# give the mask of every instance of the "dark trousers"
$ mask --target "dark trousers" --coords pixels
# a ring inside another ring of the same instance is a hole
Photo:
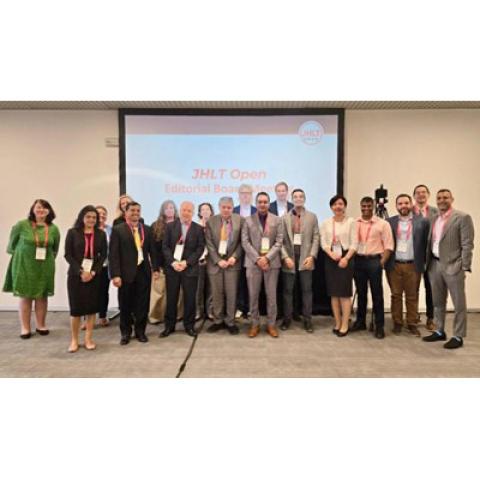
[[[176,324],[177,314],[177,305],[180,288],[181,285],[183,292],[184,308],[183,322],[186,329],[194,327],[196,311],[196,296],[198,281],[198,276],[188,276],[183,272],[167,272],[166,277],[167,305],[166,309],[165,324],[165,329],[174,329]]]
[[[306,270],[300,271],[296,269],[294,274],[282,272],[283,288],[283,301],[284,319],[287,321],[291,321],[294,313],[296,317],[299,313],[297,303],[294,296],[295,287],[301,287],[302,309],[302,314],[305,319],[311,319],[312,311],[312,270]]]
[[[237,302],[237,309],[241,311],[245,315],[247,315],[249,308],[249,299],[248,286],[246,276],[246,268],[242,266],[240,273],[238,285]]]
[[[358,297],[357,304],[357,310],[356,321],[360,324],[366,324],[367,301],[368,285],[370,285],[375,323],[377,327],[384,327],[384,303],[382,278],[383,270],[380,261],[380,256],[376,257],[369,257],[356,255],[355,260],[354,279]]]
[[[146,270],[144,262],[138,267],[134,281],[131,283],[123,283],[119,290],[120,316],[120,328],[122,336],[130,336],[132,332],[132,315],[135,335],[145,334],[146,325],[149,311],[151,279]]]
[[[106,318],[108,309],[109,299],[109,294],[110,280],[109,276],[108,267],[103,267],[100,276],[99,297],[100,295],[99,302],[99,318]]]
[[[434,317],[434,309],[433,302],[432,289],[429,277],[428,272],[425,272],[423,276],[424,280],[425,291],[426,305],[426,311],[427,319],[433,319]]]

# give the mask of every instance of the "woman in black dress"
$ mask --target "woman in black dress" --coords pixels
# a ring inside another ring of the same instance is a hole
[[[96,346],[92,339],[92,335],[96,316],[100,308],[99,296],[100,284],[100,278],[104,262],[107,255],[107,241],[105,232],[98,228],[98,213],[93,205],[88,205],[81,210],[73,227],[68,231],[65,244],[65,258],[69,264],[67,285],[71,319],[71,343],[68,351],[72,353],[77,351],[79,347],[79,338],[80,320],[82,316],[86,316],[85,349],[94,350]]]

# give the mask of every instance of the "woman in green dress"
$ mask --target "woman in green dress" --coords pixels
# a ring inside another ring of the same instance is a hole
[[[31,322],[32,304],[35,303],[36,332],[41,335],[48,335],[49,331],[45,324],[48,305],[48,296],[54,295],[55,259],[59,250],[60,234],[58,228],[52,223],[55,218],[55,214],[49,202],[42,199],[36,199],[32,206],[27,219],[19,221],[12,229],[7,251],[12,257],[9,264],[3,289],[3,291],[12,293],[20,298],[19,313],[21,324],[21,339],[27,339],[31,337]]]

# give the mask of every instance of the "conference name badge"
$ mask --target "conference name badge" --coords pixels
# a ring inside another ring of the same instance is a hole
[[[296,245],[301,246],[302,244],[302,234],[300,233],[295,233],[294,236],[293,240],[293,244]]]
[[[358,249],[357,253],[360,255],[365,255],[366,253],[366,244],[364,243],[359,243],[358,245]]]
[[[333,244],[332,250],[334,254],[341,257],[343,253],[341,243],[337,242],[338,243]]]
[[[182,244],[177,244],[174,251],[174,259],[177,261],[181,261],[182,259],[184,249],[184,245]]]
[[[226,255],[227,253],[227,241],[225,240],[220,240],[220,242],[218,248],[218,253],[221,255]]]
[[[267,254],[270,248],[270,241],[268,237],[262,237],[261,242],[261,246],[260,253],[262,254]]]
[[[93,261],[92,259],[84,258],[82,262],[82,270],[87,273],[90,273],[93,267]]]
[[[140,265],[144,260],[143,249],[139,247],[138,252],[137,265]]]
[[[404,240],[400,240],[398,241],[397,242],[397,246],[396,251],[400,253],[406,253],[407,251],[407,242]]]
[[[40,261],[44,261],[46,260],[47,250],[45,247],[36,247],[36,254],[35,259]]]

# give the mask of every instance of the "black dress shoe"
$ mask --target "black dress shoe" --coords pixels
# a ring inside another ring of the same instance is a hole
[[[43,330],[37,329],[36,328],[36,332],[40,335],[45,336],[49,334],[50,333],[48,329]]]
[[[309,333],[313,333],[314,330],[313,327],[312,323],[310,319],[306,319],[305,321],[304,319],[304,329]]]
[[[165,328],[159,335],[160,338],[168,337],[171,334],[175,332],[175,328]]]
[[[280,328],[283,332],[284,331],[288,330],[291,324],[291,321],[289,320],[284,319],[280,326]]]
[[[347,335],[349,332],[348,328],[347,331],[343,332],[338,331],[337,336],[339,337],[343,337],[347,336]]]
[[[226,325],[226,328],[231,335],[234,335],[239,334],[239,329],[237,325]]]
[[[120,345],[127,345],[130,341],[130,337],[128,336],[122,336],[120,341]]]
[[[422,340],[426,342],[445,341],[446,339],[447,338],[445,333],[444,332],[438,333],[440,332],[434,332],[430,335],[422,338]]]
[[[444,344],[443,347],[447,349],[455,349],[463,346],[463,339],[460,337],[452,337],[449,341]]]
[[[374,333],[375,338],[380,339],[384,339],[385,337],[384,328],[380,326],[375,328],[375,335]]]
[[[197,333],[195,329],[192,327],[185,329],[186,334],[192,337],[197,337]]]
[[[216,323],[215,323],[208,327],[207,330],[208,333],[214,333],[221,330],[225,328],[225,324],[223,322],[218,324]]]
[[[148,337],[144,334],[140,334],[136,335],[136,337],[139,342],[144,343],[148,342]]]
[[[352,332],[366,330],[367,328],[365,323],[355,322],[353,323],[351,330]]]
[[[20,337],[22,339],[27,339],[31,338],[31,332],[29,332],[25,334],[21,334]]]

